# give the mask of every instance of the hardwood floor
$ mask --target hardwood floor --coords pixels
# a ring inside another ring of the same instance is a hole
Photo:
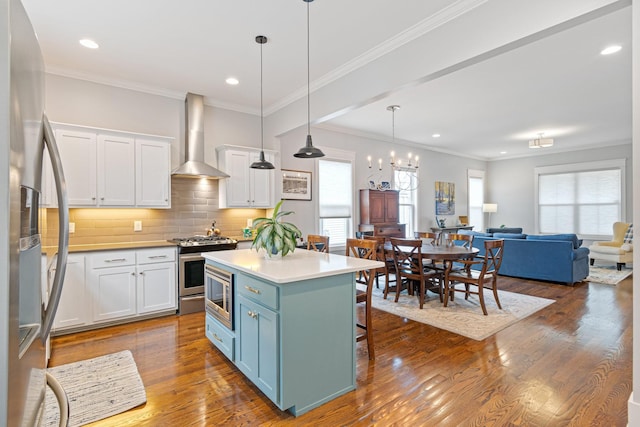
[[[627,401],[631,391],[632,371],[632,279],[628,278],[616,286],[586,283],[571,286],[501,277],[500,289],[554,299],[555,303],[483,341],[476,341],[374,309],[375,361],[368,361],[366,342],[357,343],[357,389],[297,418],[277,408],[204,338],[204,317],[202,313],[168,317],[53,338],[51,367],[126,349],[132,351],[147,391],[147,404],[94,424],[101,426],[189,426],[318,425],[528,426],[625,426],[627,421]]]

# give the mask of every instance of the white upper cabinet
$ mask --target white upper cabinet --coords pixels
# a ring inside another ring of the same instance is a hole
[[[67,187],[68,202],[70,206],[97,206],[96,170],[97,144],[96,133],[84,131],[77,131],[66,129],[56,129],[55,134],[60,154]]]
[[[58,143],[67,185],[69,207],[133,207],[170,208],[170,162],[171,138],[160,137],[70,125],[54,124],[56,138]],[[43,177],[43,189],[46,184]]]
[[[55,183],[52,166],[48,150],[43,150],[43,166],[42,177],[41,192],[40,207],[49,207],[53,208],[57,207],[57,201]]]
[[[135,206],[135,190],[134,186],[135,178],[135,141],[133,137],[98,134],[97,139],[98,146],[97,155],[97,166],[98,206]]]
[[[136,204],[139,206],[152,207],[170,207],[170,169],[171,165],[170,152],[170,146],[166,143],[144,138],[136,138],[136,151],[135,155],[136,161],[136,180],[135,184],[136,192]]]
[[[252,148],[224,145],[217,148],[218,168],[227,173],[231,177],[219,180],[219,191],[220,197],[219,204],[220,208],[236,208],[240,207],[263,208],[269,208],[275,205],[274,187],[275,183],[275,170],[250,169],[250,165],[259,159],[260,151]],[[265,150],[265,159],[275,165],[275,153]]]

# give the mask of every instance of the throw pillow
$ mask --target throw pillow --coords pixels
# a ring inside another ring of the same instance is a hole
[[[489,233],[508,233],[521,234],[523,230],[522,228],[518,227],[500,227],[498,228],[487,228],[486,232]]]
[[[623,243],[633,243],[633,224],[631,223],[628,228],[625,234],[623,241]]]
[[[527,235],[526,234],[506,233],[494,233],[493,236],[494,238],[498,238],[517,239],[526,239]]]

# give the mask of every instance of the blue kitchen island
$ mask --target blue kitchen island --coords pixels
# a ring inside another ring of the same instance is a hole
[[[288,410],[295,415],[300,415],[355,388],[356,381],[355,336],[355,271],[383,267],[383,263],[332,254],[326,254],[299,249],[285,257],[265,258],[264,253],[248,249],[202,253],[206,264],[232,274],[231,296],[233,295],[232,330],[207,312],[206,317],[206,336],[227,357],[270,399],[282,410]]]

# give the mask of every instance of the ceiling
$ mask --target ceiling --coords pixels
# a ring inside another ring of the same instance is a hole
[[[400,3],[381,0],[319,0],[308,4],[300,0],[239,1],[193,0],[186,2],[160,2],[156,0],[66,1],[22,0],[38,35],[48,72],[183,99],[187,91],[204,95],[210,105],[260,115],[260,46],[255,41],[256,35],[265,35],[270,40],[263,47],[263,86],[265,115],[276,112],[307,96],[307,4],[310,9],[310,77],[312,92],[358,68],[359,73],[371,68],[370,81],[381,87],[373,72],[379,51],[400,55],[421,55],[425,52],[408,51],[406,40],[427,22],[432,29],[444,26],[477,8],[487,7],[485,0],[404,0]],[[430,78],[390,83],[375,96],[359,99],[332,115],[318,126],[390,141],[392,125],[388,104],[401,105],[395,116],[395,141],[485,160],[493,160],[631,142],[631,7],[626,7],[527,41]],[[554,148],[529,150],[527,142],[541,132],[555,140]],[[602,57],[600,50],[614,42],[624,48],[617,54]],[[79,45],[78,40],[87,37],[99,42],[100,48],[92,51]],[[232,75],[241,82],[235,86],[227,85],[224,80]]]

